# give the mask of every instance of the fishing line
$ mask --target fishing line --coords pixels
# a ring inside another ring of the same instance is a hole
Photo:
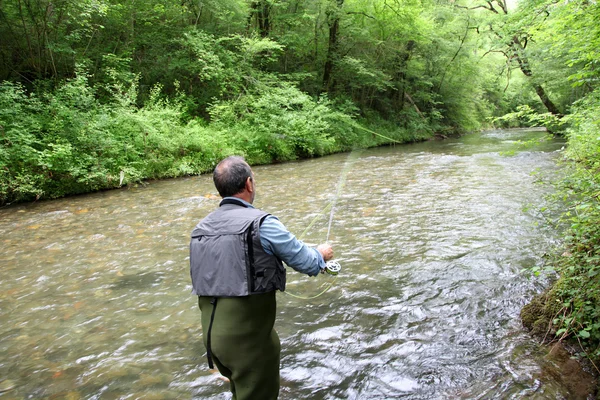
[[[345,164],[340,176],[338,183],[336,192],[334,198],[332,202],[330,213],[327,233],[325,242],[328,243],[333,219],[335,211],[335,207],[338,199],[340,197],[341,193],[346,181],[347,175],[354,163],[358,158],[362,150],[357,151],[353,150],[348,156]]]
[[[334,201],[330,201],[319,213],[310,223],[301,234],[297,239],[301,239],[324,213],[328,211],[328,209],[332,206],[333,202]]]
[[[345,184],[347,175],[350,169],[362,151],[362,149],[358,150],[352,150],[347,157],[344,167],[341,172],[334,198],[323,209],[309,224],[299,237],[301,239],[324,213],[330,208],[329,220],[325,243],[329,243],[329,239],[337,201],[341,194],[343,188]],[[329,290],[337,280],[339,271],[341,270],[341,265],[336,261],[327,261],[325,269],[321,272],[326,272],[334,277],[332,281],[320,292],[313,296],[304,296],[296,295],[288,291],[283,292],[293,297],[306,300],[317,298]],[[364,127],[357,123],[352,123],[354,127],[365,131],[383,138],[393,143],[402,144],[402,142],[389,137]],[[321,287],[325,285],[324,283]]]
[[[333,286],[337,279],[336,275],[333,280],[329,283],[329,285],[319,293],[313,296],[304,296],[296,295],[288,291],[287,290],[282,293],[284,293],[298,299],[307,300],[314,299],[320,296],[326,292]],[[322,284],[321,287],[323,286]]]
[[[347,175],[352,166],[358,157],[361,151],[354,151],[354,150],[349,153],[339,178],[336,191],[333,200],[328,203],[317,216],[315,216],[308,226],[299,237],[300,240],[316,222],[320,218],[321,218],[330,207],[328,227],[325,242],[328,243],[335,211],[335,206],[345,184]],[[322,271],[334,276],[331,282],[319,293],[313,296],[304,296],[296,295],[288,291],[283,292],[293,297],[306,300],[317,298],[329,290],[334,285],[337,280],[339,271],[341,270],[341,265],[336,261],[328,261],[326,264],[326,268]]]
[[[403,144],[403,143],[387,136],[381,134],[372,130],[365,128],[359,124],[358,123],[354,123],[353,126],[357,128],[368,132],[386,139],[392,142],[399,144]]]

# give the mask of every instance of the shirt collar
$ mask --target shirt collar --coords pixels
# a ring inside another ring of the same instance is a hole
[[[237,201],[243,204],[247,207],[250,208],[254,208],[254,206],[250,203],[240,198],[231,196],[230,197],[226,197],[222,199],[225,200],[232,200]]]

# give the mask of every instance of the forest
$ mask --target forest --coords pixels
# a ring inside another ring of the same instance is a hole
[[[515,4],[500,0],[213,0],[1,0],[0,13],[0,205],[53,198],[124,186],[145,180],[198,174],[211,171],[217,161],[229,154],[243,154],[252,165],[314,157],[360,148],[448,137],[492,127],[545,126],[551,134],[563,136],[568,142],[562,157],[565,175],[556,185],[557,226],[564,230],[564,248],[550,259],[547,267],[561,276],[539,304],[530,323],[552,340],[569,338],[581,345],[581,354],[596,363],[600,358],[600,81],[600,5],[590,0],[522,0]]]

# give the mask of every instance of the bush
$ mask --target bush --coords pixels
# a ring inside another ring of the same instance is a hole
[[[123,78],[115,69],[113,81],[107,80],[90,87],[86,74],[80,71],[77,76],[58,85],[54,91],[45,91],[42,96],[27,92],[18,84],[4,83],[0,85],[0,204],[68,195],[118,187],[145,179],[173,177],[209,172],[221,158],[233,154],[245,155],[250,165],[319,156],[336,152],[394,142],[412,141],[426,136],[399,129],[393,124],[380,121],[369,128],[362,127],[353,118],[356,109],[349,102],[339,102],[336,107],[326,96],[316,100],[289,83],[270,84],[265,73],[251,91],[232,100],[223,100],[211,106],[211,125],[197,119],[190,119],[181,100],[171,100],[161,97],[162,88],[158,85],[150,91],[146,105],[137,107],[137,79],[128,75]],[[259,51],[273,50],[270,42],[256,41]]]
[[[266,86],[255,94],[248,94],[231,101],[223,101],[214,105],[211,109],[212,126],[227,133],[235,147],[243,149],[251,163],[261,163],[292,160],[304,157],[320,156],[344,149],[344,132],[352,131],[352,119],[347,115],[334,110],[330,102],[324,97],[317,101],[290,84],[283,84],[276,86]]]
[[[527,105],[517,106],[517,111],[506,114],[500,117],[490,118],[493,125],[503,128],[526,127],[537,127],[541,126],[545,127],[549,132],[560,135],[564,134],[569,122],[573,116],[569,116],[562,118],[556,115],[549,113],[540,113]]]
[[[566,251],[554,262],[560,277],[553,288],[551,301],[561,305],[561,311],[553,316],[553,322],[559,337],[571,337],[582,344],[587,355],[596,360],[600,359],[600,166],[600,96],[599,89],[575,105],[571,119],[572,127],[567,131],[568,145],[565,157],[568,163],[568,175],[562,182],[560,192],[562,199],[567,199],[569,206],[561,217],[567,225],[565,236]]]
[[[219,159],[232,152],[223,136],[194,121],[183,123],[183,113],[179,105],[159,100],[159,87],[155,90],[147,106],[139,110],[135,105],[135,87],[129,88],[108,104],[101,104],[95,98],[95,90],[88,85],[85,75],[64,82],[55,92],[39,97],[34,94],[29,95],[18,85],[7,83],[0,84],[0,118],[2,146],[0,152],[0,204],[44,198],[53,198],[115,187],[149,178],[158,178],[197,174],[211,170]],[[124,97],[129,95],[131,102]]]

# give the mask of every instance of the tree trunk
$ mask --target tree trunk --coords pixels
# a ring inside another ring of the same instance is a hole
[[[270,14],[271,10],[271,6],[266,0],[261,1],[261,6],[262,6],[258,15],[259,23],[259,32],[261,37],[265,38],[270,35],[271,25],[271,16]]]
[[[329,33],[328,50],[324,67],[323,78],[323,92],[333,93],[335,83],[332,72],[334,64],[338,56],[338,40],[340,16],[340,11],[345,0],[336,0],[336,8],[333,10],[329,9],[326,13],[329,29]]]
[[[529,62],[524,52],[524,48],[517,36],[513,36],[511,47],[513,55],[524,75],[531,79],[532,73]],[[557,107],[550,99],[541,84],[533,82],[532,85],[540,99],[546,108],[551,114],[560,116],[561,114]]]
[[[248,17],[248,31],[252,25],[253,16],[255,17],[260,36],[263,38],[269,37],[271,29],[271,5],[265,0],[252,0],[250,8],[250,13]]]
[[[525,47],[522,43],[518,36],[514,35],[508,45],[512,54],[510,59],[515,59],[524,75],[531,79],[532,73],[528,59],[524,51],[527,43],[525,39]],[[562,115],[554,103],[549,98],[541,84],[537,83],[532,83],[532,85],[540,99],[549,112],[560,117]],[[508,8],[505,0],[486,0],[487,5],[480,5],[471,8],[484,8],[497,14],[501,13],[493,6],[494,1],[500,8],[503,14],[508,16]],[[496,32],[492,28],[492,30],[500,39],[504,41],[505,37]]]
[[[410,59],[411,53],[416,44],[414,40],[409,40],[406,44],[404,50],[398,52],[396,56],[396,70],[394,76],[394,83],[395,91],[392,92],[393,96],[393,102],[395,110],[402,110],[404,107],[406,84],[406,73],[408,60]]]

